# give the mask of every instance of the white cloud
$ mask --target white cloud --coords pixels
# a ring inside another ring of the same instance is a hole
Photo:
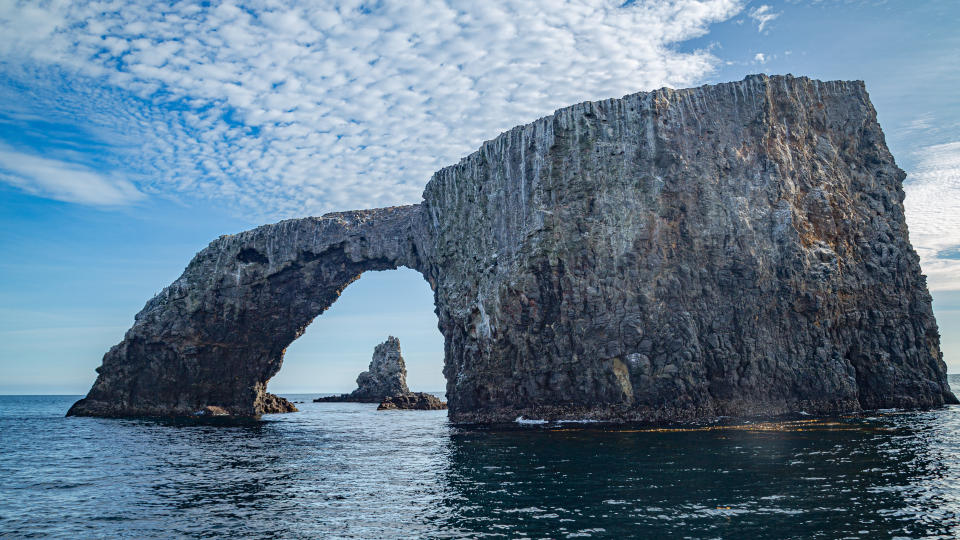
[[[923,114],[919,114],[906,125],[901,131],[911,134],[929,132],[934,128],[935,118],[932,113],[925,113]]]
[[[762,64],[766,62],[766,57],[764,53],[757,53],[754,57],[754,62]]]
[[[159,10],[139,3],[49,2],[39,7],[16,4],[0,8],[0,32],[9,37],[0,46],[0,62],[56,67],[74,80],[44,98],[47,104],[98,129],[102,140],[121,139],[137,149],[117,165],[136,168],[131,174],[143,191],[153,194],[207,198],[276,217],[415,202],[433,171],[455,162],[501,132],[582,100],[616,97],[643,89],[694,84],[713,69],[718,60],[707,51],[678,53],[672,45],[706,33],[709,24],[728,19],[743,9],[740,0],[641,0],[624,6],[621,0],[387,1],[368,5],[355,1],[305,3],[257,0],[208,6],[183,2]],[[25,68],[20,83],[41,87],[49,83]],[[83,99],[68,94],[85,85],[90,88]]]
[[[782,13],[774,13],[770,5],[762,5],[749,11],[748,16],[758,23],[758,31],[762,32],[766,29],[767,24],[779,17]]]
[[[931,290],[960,290],[960,260],[948,254],[960,245],[960,159],[960,141],[925,147],[918,152],[918,165],[910,172],[904,187],[906,193],[905,208],[912,243],[921,258],[921,264]]]
[[[105,177],[80,165],[23,153],[0,146],[0,180],[33,194],[62,201],[104,206],[129,204],[144,197],[131,183],[121,179]]]

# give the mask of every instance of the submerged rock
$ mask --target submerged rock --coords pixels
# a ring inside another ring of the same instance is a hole
[[[216,405],[237,416],[265,413],[266,382],[280,369],[285,348],[364,271],[410,267],[422,273],[432,288],[445,348],[445,372],[451,419],[456,422],[510,422],[517,418],[662,421],[806,411],[817,415],[877,408],[923,408],[958,402],[948,387],[930,296],[904,221],[902,180],[862,82],[821,82],[801,77],[756,75],[742,81],[683,90],[663,89],[572,106],[503,134],[429,180],[421,204],[289,220],[217,239],[193,259],[180,278],[147,303],[122,341],[105,355],[96,383],[69,414],[108,416],[151,414],[179,415]]]
[[[389,396],[410,393],[405,380],[407,374],[404,360],[401,353],[399,339],[390,335],[386,341],[376,346],[368,370],[361,373],[356,380],[358,388],[351,393],[314,399],[315,402],[354,402],[379,403]]]
[[[377,410],[403,409],[414,410],[443,410],[447,409],[447,404],[435,396],[431,394],[421,392],[411,393],[402,394],[388,397],[379,404]]]

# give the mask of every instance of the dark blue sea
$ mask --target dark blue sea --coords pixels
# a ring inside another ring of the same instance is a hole
[[[0,396],[0,537],[119,538],[233,537],[250,538],[851,538],[957,538],[960,534],[960,406],[928,412],[880,411],[860,417],[751,423],[732,426],[684,426],[674,429],[607,428],[586,424],[519,424],[513,429],[469,429],[449,425],[444,411],[375,411],[375,405],[308,402],[309,396],[293,396],[302,412],[239,424],[67,418],[63,414],[78,396]]]

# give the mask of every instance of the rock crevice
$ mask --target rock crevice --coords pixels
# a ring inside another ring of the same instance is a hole
[[[501,422],[519,417],[657,421],[796,412],[831,413],[890,407],[933,407],[957,401],[948,388],[929,294],[903,216],[903,171],[895,165],[862,82],[824,82],[789,76],[750,76],[742,81],[681,90],[665,89],[572,106],[503,134],[429,180],[421,204],[290,220],[218,239],[194,258],[181,277],[148,303],[122,341],[105,355],[96,384],[70,414],[101,415],[187,414],[211,405],[239,416],[265,413],[266,382],[279,370],[284,349],[364,271],[408,266],[421,272],[434,291],[439,327],[445,339],[445,372],[451,419],[458,422]]]

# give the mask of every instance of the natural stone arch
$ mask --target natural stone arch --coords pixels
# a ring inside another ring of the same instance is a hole
[[[219,406],[241,416],[268,411],[264,384],[279,368],[283,349],[364,270],[408,266],[421,272],[431,285],[444,346],[449,416],[456,422],[501,422],[523,417],[661,421],[798,412],[832,413],[882,407],[928,407],[957,402],[948,385],[929,294],[904,221],[902,180],[862,81],[817,81],[789,76],[751,76],[742,81],[682,90],[665,89],[572,106],[503,134],[429,180],[419,205],[292,220],[219,239],[195,258],[182,277],[147,305],[122,343],[107,353],[92,391],[70,411],[88,415],[187,414],[205,405]]]
[[[266,382],[279,371],[285,349],[365,271],[420,267],[419,253],[420,205],[331,214],[318,218],[293,219],[217,239],[194,257],[180,278],[147,303],[122,341],[105,355],[98,378],[87,397],[72,408],[70,414],[115,415],[188,415],[208,407],[218,407],[234,415],[252,416],[270,412],[275,399],[266,393]]]

